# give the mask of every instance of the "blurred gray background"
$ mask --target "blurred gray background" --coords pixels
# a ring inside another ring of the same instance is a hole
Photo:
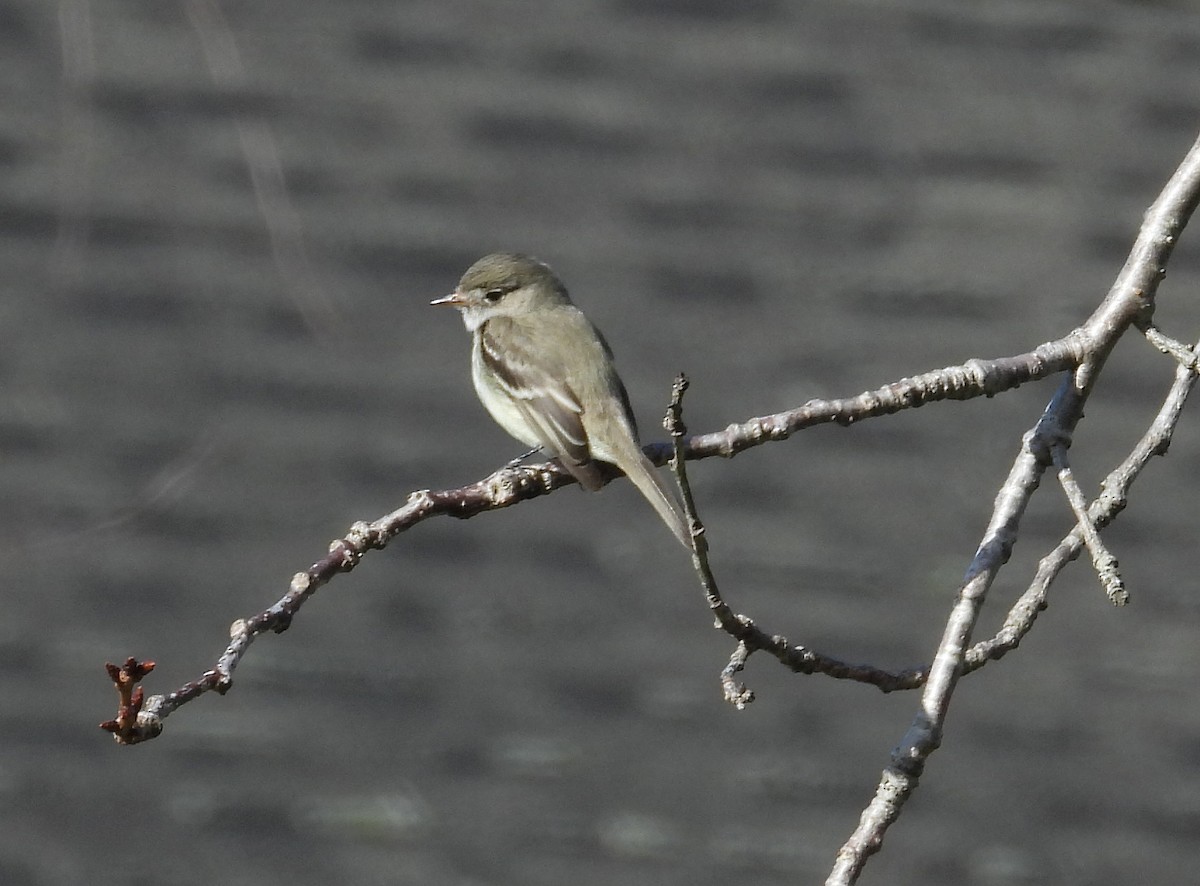
[[[427,522],[319,593],[285,635],[260,638],[237,672],[234,691],[185,706],[154,743],[121,749],[95,727],[116,709],[102,665],[132,655],[159,661],[147,690],[163,693],[207,670],[224,646],[230,621],[263,609],[352,522],[390,512],[414,489],[471,483],[520,452],[476,403],[468,378],[468,339],[456,315],[428,308],[477,256],[496,249],[528,250],[552,263],[612,343],[647,439],[655,439],[674,373],[691,375],[687,422],[697,432],[961,361],[1025,351],[1081,322],[1109,288],[1148,206],[1200,130],[1200,19],[1192,2],[784,2],[780,0],[572,0],[568,2],[0,0],[0,550],[5,578],[1,631],[0,880],[7,884],[763,884],[820,883],[915,711],[918,697],[791,675],[763,656],[745,674],[759,700],[740,714],[721,702],[717,677],[732,645],[714,630],[686,558],[628,483],[591,497],[574,490],[466,522]],[[1200,614],[1194,522],[1200,440],[1189,412],[1168,458],[1153,463],[1109,539],[1128,577],[1133,605],[1114,612],[1085,564],[1072,566],[1021,649],[960,685],[942,748],[863,883],[1101,884],[1189,881],[1200,864]],[[850,660],[904,668],[927,660],[1020,439],[1053,391],[1051,381],[988,401],[939,405],[847,429],[827,427],[692,471],[718,576],[732,605],[793,640]],[[1143,342],[1128,340],[1108,365],[1072,453],[1089,492],[1137,438],[1169,384],[1172,368]],[[1047,481],[980,627],[991,631],[1070,520],[1062,494]],[[1185,341],[1200,330],[1200,232],[1186,231],[1160,295],[1159,323]]]

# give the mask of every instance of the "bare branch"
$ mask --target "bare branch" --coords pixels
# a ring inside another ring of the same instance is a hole
[[[839,851],[827,885],[855,883],[869,856],[880,850],[886,831],[918,783],[928,757],[940,744],[942,727],[953,691],[964,669],[967,646],[982,603],[994,577],[1009,557],[1023,511],[1049,461],[1046,454],[1053,445],[1070,440],[1099,372],[1117,340],[1133,324],[1148,328],[1153,312],[1155,294],[1178,235],[1200,200],[1200,143],[1198,139],[1149,211],[1126,263],[1103,302],[1080,330],[1088,343],[1086,358],[1060,386],[1037,425],[1026,435],[1010,474],[998,495],[989,526],[967,573],[935,656],[917,717],[893,753],[873,800],[864,811],[857,828]]]
[[[740,708],[754,697],[736,678],[753,652],[762,648],[797,672],[818,672],[870,682],[885,690],[925,685],[920,710],[882,774],[877,793],[838,856],[828,883],[853,883],[917,784],[929,755],[938,747],[948,706],[959,677],[1014,648],[1046,604],[1046,590],[1057,573],[1087,544],[1102,575],[1119,591],[1115,560],[1100,544],[1096,530],[1108,524],[1125,505],[1128,488],[1152,455],[1164,453],[1186,398],[1195,382],[1198,353],[1159,333],[1151,324],[1156,291],[1177,236],[1200,198],[1200,146],[1198,142],[1150,211],[1127,263],[1102,304],[1083,326],[1026,354],[992,360],[974,360],[841,400],[813,400],[797,409],[732,425],[722,431],[685,439],[679,405],[687,380],[677,384],[671,450],[663,443],[645,449],[658,465],[672,453],[693,529],[694,562],[719,625],[739,641],[720,677],[726,698]],[[835,661],[758,629],[750,618],[733,612],[721,597],[707,558],[707,544],[683,470],[684,459],[732,455],[765,442],[783,440],[804,427],[830,422],[846,424],[942,400],[989,396],[1065,370],[1069,372],[1034,428],[1026,434],[1009,475],[996,500],[992,518],[968,570],[931,666],[894,673]],[[230,643],[214,669],[170,694],[144,701],[139,681],[153,668],[129,658],[124,669],[108,668],[121,697],[117,719],[103,724],[120,742],[135,743],[159,735],[166,715],[209,690],[228,691],[237,664],[260,632],[285,630],[306,599],[338,573],[350,571],[368,550],[382,548],[396,535],[437,514],[465,518],[546,494],[573,481],[559,466],[550,463],[506,468],[477,483],[458,489],[414,492],[402,508],[370,524],[358,523],[306,572],[296,573],[286,595],[261,614],[234,623]],[[1132,325],[1142,329],[1150,342],[1179,361],[1175,385],[1154,424],[1123,464],[1111,474],[1090,506],[1071,474],[1065,451],[1095,381],[1116,341]],[[992,639],[968,648],[981,607],[993,580],[1010,555],[1025,508],[1049,464],[1056,464],[1078,525],[1040,565],[1033,584],[1012,609],[1002,630]]]
[[[1152,424],[1127,457],[1102,482],[1100,496],[1087,508],[1090,523],[1100,529],[1110,524],[1128,503],[1128,492],[1133,483],[1154,456],[1165,455],[1187,399],[1198,378],[1196,365],[1200,358],[1199,345],[1188,364],[1177,367],[1173,385]],[[976,644],[969,652],[965,664],[965,673],[974,670],[991,660],[997,660],[1016,647],[1031,627],[1038,614],[1046,608],[1049,586],[1067,564],[1078,557],[1083,545],[1082,536],[1077,527],[1063,539],[1051,553],[1041,560],[1032,583],[1010,610],[1004,624],[994,637]]]
[[[988,360],[977,359],[896,382],[852,397],[832,400],[812,400],[796,409],[731,425],[723,431],[688,438],[684,449],[686,458],[691,459],[713,456],[731,457],[751,447],[788,438],[798,430],[830,422],[849,425],[867,418],[885,415],[943,400],[966,400],[981,396],[989,397],[1018,387],[1024,383],[1076,368],[1088,355],[1088,339],[1082,330],[1076,330],[1061,338],[1044,344],[1025,354]],[[663,464],[668,456],[660,451],[656,464]]]

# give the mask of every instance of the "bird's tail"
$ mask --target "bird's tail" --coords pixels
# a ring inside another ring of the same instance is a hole
[[[637,454],[640,460],[626,472],[629,478],[647,499],[680,542],[689,551],[693,548],[690,527],[682,508],[669,488],[652,463],[639,450]]]

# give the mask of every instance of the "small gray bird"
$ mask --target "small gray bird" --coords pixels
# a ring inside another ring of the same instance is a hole
[[[597,459],[620,468],[639,489],[682,544],[690,550],[691,536],[688,524],[672,493],[642,452],[627,393],[614,367],[612,354],[603,336],[570,300],[566,288],[548,265],[526,255],[503,253],[485,256],[467,269],[455,291],[431,304],[458,307],[472,338],[472,379],[479,399],[502,428],[525,445],[540,448],[558,459],[586,490],[594,491],[602,487]]]

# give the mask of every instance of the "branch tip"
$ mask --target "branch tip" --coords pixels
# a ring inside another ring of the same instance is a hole
[[[140,661],[130,656],[121,667],[107,662],[105,668],[119,695],[118,711],[116,718],[99,723],[100,728],[111,733],[117,742],[123,744],[135,744],[161,732],[161,724],[154,735],[147,734],[146,730],[139,727],[145,701],[144,691],[139,682],[156,668],[155,661]]]

